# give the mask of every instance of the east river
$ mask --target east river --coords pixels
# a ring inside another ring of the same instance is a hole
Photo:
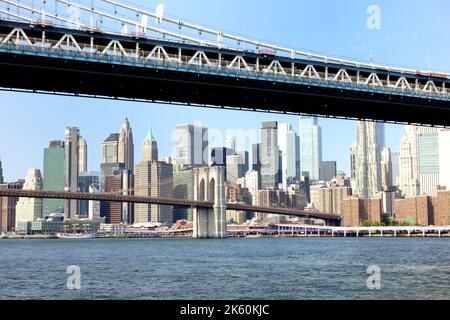
[[[0,240],[0,299],[209,299],[340,299],[450,299],[450,238],[260,238],[254,239],[201,240],[181,239],[135,239],[39,240]],[[78,282],[79,289],[73,287]]]

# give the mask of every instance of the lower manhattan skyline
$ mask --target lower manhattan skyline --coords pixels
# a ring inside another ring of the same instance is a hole
[[[174,157],[176,125],[202,123],[217,141],[210,138],[209,148],[225,146],[226,137],[244,133],[242,138],[237,137],[236,150],[245,150],[251,153],[253,144],[259,141],[261,123],[265,121],[276,121],[280,124],[286,123],[292,126],[293,131],[299,134],[299,116],[257,113],[227,110],[196,108],[161,104],[143,103],[109,100],[96,100],[94,105],[92,99],[41,95],[33,95],[25,93],[8,93],[0,91],[0,105],[7,105],[12,103],[16,106],[14,119],[5,123],[0,129],[3,136],[10,132],[16,132],[8,139],[0,141],[0,156],[3,163],[4,181],[15,181],[24,177],[28,169],[33,168],[43,169],[42,152],[52,140],[64,140],[64,131],[66,127],[77,127],[88,144],[88,171],[99,171],[101,159],[101,144],[110,134],[119,132],[125,118],[129,119],[133,132],[135,147],[134,158],[139,160],[141,155],[140,144],[144,139],[150,126],[159,144],[159,156]],[[356,121],[318,118],[318,122],[322,129],[322,136],[323,161],[337,161],[337,170],[350,175],[350,165],[349,150],[356,140]],[[400,141],[404,129],[402,125],[386,124],[386,145],[394,152],[400,151]],[[100,117],[86,117],[84,111],[94,112]],[[15,131],[15,123],[23,123],[22,130]],[[20,116],[27,111],[34,115],[27,118]],[[174,116],[183,113],[183,122]],[[35,130],[39,123],[43,130]],[[37,107],[30,107],[31,102]],[[135,165],[140,161],[136,160]]]

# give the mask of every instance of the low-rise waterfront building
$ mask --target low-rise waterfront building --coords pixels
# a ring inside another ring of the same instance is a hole
[[[363,222],[368,221],[372,223],[380,223],[382,216],[382,204],[381,199],[365,199],[353,196],[347,198],[342,201],[342,208],[343,226],[349,227],[352,226],[360,226]]]
[[[433,210],[432,205],[432,199],[428,196],[424,195],[415,197],[395,200],[394,203],[395,220],[399,222],[406,223],[414,224],[415,225],[428,226],[431,219]]]

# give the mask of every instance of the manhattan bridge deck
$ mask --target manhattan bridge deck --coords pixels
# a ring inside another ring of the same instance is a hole
[[[278,112],[288,114],[311,114],[329,117],[363,119],[442,126],[450,126],[450,77],[446,74],[385,66],[317,55],[247,39],[173,20],[157,14],[109,0],[103,2],[145,16],[155,16],[158,20],[155,28],[147,22],[143,23],[73,1],[54,0],[64,6],[73,6],[85,14],[120,23],[124,27],[121,32],[109,31],[91,23],[70,20],[62,15],[37,9],[18,1],[1,0],[0,4],[7,5],[10,10],[0,7],[0,87],[6,90],[13,90],[154,102],[255,111]],[[211,35],[216,41],[183,35],[185,28]],[[161,28],[162,24],[178,24],[179,33]],[[126,26],[135,27],[137,32],[128,32]]]

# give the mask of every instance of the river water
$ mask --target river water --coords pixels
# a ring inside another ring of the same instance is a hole
[[[0,299],[212,299],[294,299],[450,299],[450,238],[381,238],[259,238],[254,239],[201,240],[181,239],[134,239],[42,240],[0,240]],[[70,276],[69,286],[78,272],[73,275],[66,273],[68,266],[79,266],[80,289],[68,290],[67,280]],[[372,274],[369,283],[379,289],[369,290],[367,283]],[[382,273],[368,274],[369,267]]]

